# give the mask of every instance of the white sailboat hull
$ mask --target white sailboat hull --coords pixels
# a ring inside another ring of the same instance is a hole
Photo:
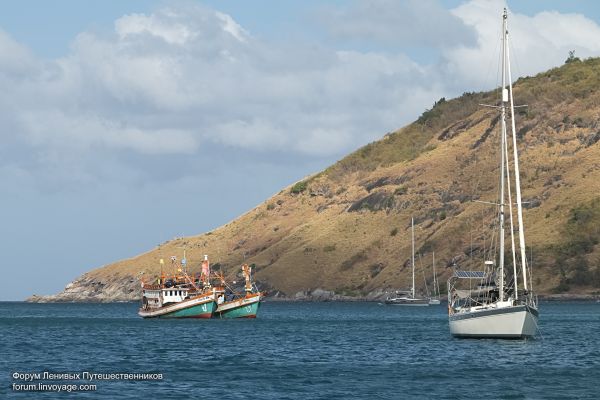
[[[397,297],[395,298],[389,298],[385,300],[385,304],[389,305],[408,306],[429,306],[429,299],[424,299],[408,297]]]
[[[476,338],[511,338],[518,339],[532,337],[536,334],[537,327],[538,313],[536,309],[523,305],[497,308],[463,312],[458,312],[449,316],[450,333],[455,337]]]

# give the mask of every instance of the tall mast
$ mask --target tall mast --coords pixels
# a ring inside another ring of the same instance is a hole
[[[504,154],[505,150],[506,126],[506,102],[508,102],[508,95],[506,87],[506,67],[507,45],[506,41],[507,27],[507,11],[504,7],[503,20],[502,58],[502,85],[501,118],[502,122],[501,127],[501,150],[500,181],[500,195],[499,228],[500,232],[499,237],[500,243],[499,266],[500,281],[499,296],[499,301],[504,301],[504,206],[505,196],[504,192],[505,186],[505,158]]]
[[[527,265],[525,244],[524,229],[522,210],[522,199],[521,194],[519,164],[514,113],[514,106],[511,75],[510,64],[508,61],[508,71],[509,92],[510,102],[511,122],[513,151],[514,163],[515,183],[517,206],[517,210],[519,234],[519,243],[522,266],[523,282],[523,286],[525,291],[529,290],[527,278]],[[507,60],[509,60],[509,51],[507,46],[506,48],[506,54]],[[505,29],[505,38],[508,39],[508,31]],[[505,10],[505,22],[506,20],[506,8]]]
[[[414,217],[411,217],[412,247],[412,297],[414,300],[415,296],[415,259],[414,254],[415,256],[414,243]]]
[[[513,218],[513,208],[511,192],[511,185],[507,142],[505,138],[505,150],[504,148],[506,167],[506,174],[507,180],[509,216],[510,222],[511,251],[513,264],[513,278],[514,296],[515,300],[518,299],[517,267],[515,246]]]

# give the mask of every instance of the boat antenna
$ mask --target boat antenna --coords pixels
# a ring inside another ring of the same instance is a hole
[[[163,287],[164,283],[164,274],[163,270],[164,264],[164,259],[161,258],[159,261],[160,267],[160,272],[161,270],[160,277],[160,287]]]

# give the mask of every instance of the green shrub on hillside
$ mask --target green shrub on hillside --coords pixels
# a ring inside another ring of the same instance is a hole
[[[561,253],[568,257],[572,257],[578,255],[590,253],[593,249],[600,241],[600,198],[597,198],[591,202],[571,209],[569,218],[564,229],[564,237],[567,243],[561,248]]]
[[[569,290],[571,285],[589,285],[600,288],[600,265],[589,265],[588,256],[600,242],[600,197],[588,203],[579,205],[570,210],[569,217],[562,229],[561,241],[559,245],[552,246],[551,250],[553,254],[555,267],[563,277],[554,291],[558,293]]]
[[[581,61],[580,58],[576,57],[575,54],[575,50],[571,50],[570,52],[569,50],[569,55],[567,59],[565,60],[565,64],[568,64],[574,62],[579,62]]]
[[[306,190],[308,185],[307,184],[305,181],[301,181],[292,186],[291,190],[290,190],[292,194],[299,194],[305,191]]]
[[[403,186],[400,186],[394,190],[394,195],[402,195],[406,194],[408,190],[407,187]]]

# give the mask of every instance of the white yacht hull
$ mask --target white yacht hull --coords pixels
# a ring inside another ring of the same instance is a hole
[[[509,338],[518,339],[532,337],[536,334],[538,314],[537,310],[525,305],[521,305],[502,308],[495,308],[464,312],[458,312],[449,316],[450,333],[455,337],[476,338]]]

